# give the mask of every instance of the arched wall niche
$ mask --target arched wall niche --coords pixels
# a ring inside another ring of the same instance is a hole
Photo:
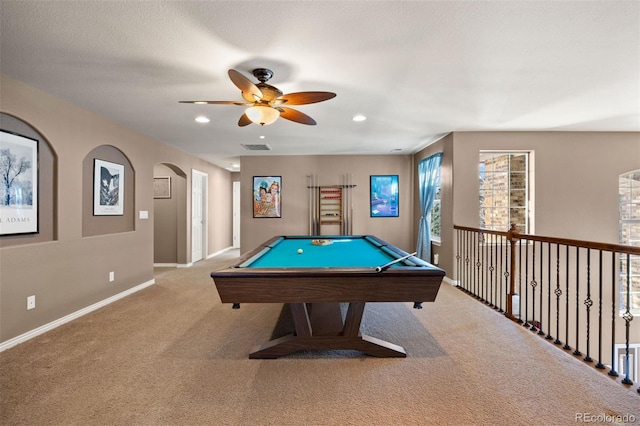
[[[95,148],[87,154],[83,161],[82,210],[82,236],[86,237],[133,231],[135,227],[135,172],[127,156],[116,147],[109,145],[103,145]],[[124,191],[123,215],[94,215],[94,168],[96,159],[124,166],[124,176],[120,178],[120,184]]]
[[[30,234],[6,235],[0,235],[0,247],[6,247],[53,241],[58,240],[58,190],[58,156],[49,141],[34,127],[25,121],[9,114],[0,112],[0,129],[30,138],[38,141],[38,232]]]
[[[154,195],[154,209],[153,213],[154,223],[154,263],[158,266],[178,266],[187,264],[187,234],[188,230],[187,223],[187,174],[177,165],[167,162],[155,164],[153,171],[154,178],[170,178],[170,197],[162,196],[161,198]]]

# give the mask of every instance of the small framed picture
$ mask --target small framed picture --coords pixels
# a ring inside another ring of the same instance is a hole
[[[281,176],[253,176],[253,218],[281,218],[281,197],[282,181]]]
[[[0,235],[5,235],[38,233],[38,206],[38,141],[4,130],[0,130],[0,174],[1,178],[0,191]]]
[[[398,175],[372,175],[370,178],[370,217],[399,217],[399,190]]]
[[[171,198],[171,176],[161,176],[159,177],[154,177],[153,192],[155,199],[166,199]]]
[[[124,215],[124,185],[125,181],[124,170],[124,165],[110,162],[98,159],[94,159],[94,216]]]

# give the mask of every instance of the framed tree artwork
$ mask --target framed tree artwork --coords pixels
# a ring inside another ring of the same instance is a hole
[[[38,233],[38,141],[9,131],[0,130],[0,235]]]
[[[94,207],[93,212],[94,216],[124,215],[124,185],[125,181],[124,170],[124,165],[110,162],[98,159],[94,159]]]
[[[281,218],[281,195],[282,181],[281,176],[253,176],[253,218]]]
[[[398,175],[372,175],[370,178],[370,217],[399,217],[399,190]]]

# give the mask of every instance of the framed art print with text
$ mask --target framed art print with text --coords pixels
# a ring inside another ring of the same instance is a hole
[[[124,165],[110,162],[98,159],[94,159],[94,207],[93,212],[94,216],[124,215]]]
[[[21,135],[3,130],[0,131],[0,235],[38,233],[38,141]]]
[[[370,178],[370,217],[399,217],[399,190],[398,175],[372,175]]]

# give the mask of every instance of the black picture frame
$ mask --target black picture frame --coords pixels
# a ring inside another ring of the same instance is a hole
[[[124,165],[95,158],[94,161],[94,179],[93,186],[94,190],[93,199],[93,216],[120,216],[124,215],[124,206],[125,170]]]
[[[11,131],[0,129],[0,174],[5,177],[0,185],[0,235],[35,234],[39,232],[39,141]]]

